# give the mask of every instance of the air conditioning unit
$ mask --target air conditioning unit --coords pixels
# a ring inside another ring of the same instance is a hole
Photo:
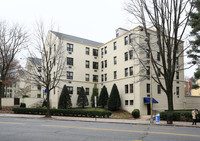
[[[97,72],[97,70],[94,70],[94,72]]]
[[[70,81],[68,81],[68,83],[73,83]]]
[[[103,72],[103,68],[101,71]]]
[[[72,66],[69,66],[69,68],[72,68]]]
[[[72,54],[72,52],[67,52],[70,54]]]
[[[97,57],[94,57],[94,59],[97,59]]]

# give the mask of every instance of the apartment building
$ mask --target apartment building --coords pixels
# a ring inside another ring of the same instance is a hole
[[[150,114],[150,104],[149,100],[150,92],[150,87],[152,87],[153,105],[153,111],[154,113],[168,109],[167,108],[167,98],[165,93],[161,89],[159,85],[153,81],[151,82],[148,78],[150,69],[149,62],[149,53],[147,49],[143,50],[138,48],[145,45],[145,41],[144,39],[145,35],[142,27],[139,26],[131,30],[127,30],[119,27],[116,31],[116,37],[104,44],[81,38],[74,36],[51,31],[47,34],[52,34],[62,39],[64,51],[65,52],[64,56],[66,59],[66,67],[64,77],[57,87],[51,92],[50,97],[51,107],[57,107],[59,98],[63,85],[66,85],[71,95],[72,102],[72,106],[76,108],[76,103],[79,91],[81,86],[84,86],[89,102],[91,97],[93,88],[95,83],[97,84],[100,93],[101,88],[105,85],[108,91],[110,94],[113,84],[117,84],[121,99],[121,108],[130,112],[134,109],[140,109],[141,114],[144,115]],[[184,72],[177,72],[174,82],[174,109],[183,109],[184,93]],[[151,42],[156,42],[156,34],[154,29],[148,29]],[[156,45],[153,51],[153,55],[157,57],[157,61],[160,62],[160,56]],[[178,64],[183,64],[184,60],[182,56],[180,56],[177,62],[177,67],[184,67]],[[138,59],[138,55],[146,63],[146,70]],[[179,47],[179,51],[183,49],[183,44]],[[154,71],[151,75],[155,75]]]

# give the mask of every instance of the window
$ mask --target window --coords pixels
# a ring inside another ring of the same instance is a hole
[[[98,49],[93,49],[93,56],[98,56]]]
[[[157,52],[157,60],[160,61],[160,52]]]
[[[89,88],[85,88],[85,91],[86,95],[89,95]]]
[[[179,72],[176,72],[176,79],[179,79]]]
[[[38,72],[41,72],[41,67],[38,67]]]
[[[133,50],[130,50],[129,53],[129,59],[133,59]]]
[[[128,100],[125,100],[125,105],[128,105]]]
[[[130,76],[133,75],[133,67],[129,67],[129,70]]]
[[[124,57],[125,55],[125,61],[129,60],[128,59],[128,52],[125,52]]]
[[[67,86],[67,91],[68,89],[69,94],[73,94],[73,87],[71,86]]]
[[[114,71],[114,79],[117,79],[117,71]]]
[[[86,60],[85,63],[85,67],[88,68],[90,67],[90,61]]]
[[[130,100],[130,105],[133,105],[133,100]]]
[[[105,60],[105,68],[107,68],[107,60]]]
[[[101,78],[102,83],[104,80],[104,75],[102,73]]]
[[[101,66],[102,70],[104,67],[104,63],[105,62],[101,61]]]
[[[86,55],[89,55],[90,54],[90,50],[87,46],[86,48]]]
[[[125,92],[127,95],[128,91],[128,85],[125,85]]]
[[[150,58],[150,54],[149,49],[146,49],[146,58]]]
[[[105,47],[104,50],[105,54],[107,54],[107,47]]]
[[[93,75],[93,82],[98,82],[98,75]]]
[[[146,66],[146,75],[150,75],[150,66]]]
[[[81,89],[81,87],[77,87],[77,93],[79,96]]]
[[[117,64],[117,56],[115,56],[114,59],[114,65]]]
[[[149,93],[150,93],[150,84],[146,84],[146,92]]]
[[[41,98],[41,94],[37,94],[37,98]]]
[[[89,74],[85,74],[85,81],[89,81]]]
[[[38,90],[41,90],[41,86],[39,84],[37,87]]]
[[[161,72],[160,74],[161,70],[159,67],[157,71],[158,77],[160,77],[160,76]]]
[[[73,72],[67,71],[67,79],[73,79]]]
[[[93,62],[93,69],[98,69],[98,62]]]
[[[101,52],[102,57],[104,53],[104,49],[102,47]]]
[[[73,67],[73,58],[67,57],[67,65],[72,65]]]
[[[105,81],[107,81],[107,74],[103,74],[105,75]]]
[[[124,44],[127,45],[128,43],[128,37],[127,35],[124,39]]]
[[[67,43],[67,51],[69,51],[73,52],[73,44]]]
[[[133,93],[134,89],[133,91],[133,84],[130,84],[130,93]]]
[[[177,98],[179,98],[179,87],[176,87],[176,90]]]
[[[157,93],[160,94],[161,94],[161,86],[159,85],[157,85]]]
[[[129,43],[132,43],[133,41],[133,34],[130,34],[129,37]]]
[[[125,68],[125,77],[129,76],[128,75],[128,68]]]
[[[114,42],[113,45],[115,51],[117,48],[117,42]]]

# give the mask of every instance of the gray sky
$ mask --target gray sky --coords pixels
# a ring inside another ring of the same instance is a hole
[[[47,28],[51,24],[49,23],[53,22],[56,28],[60,32],[92,40],[104,43],[114,38],[115,36],[115,30],[119,27],[130,29],[136,26],[129,22],[129,15],[125,12],[123,8],[124,4],[124,0],[0,0],[1,7],[0,10],[0,19],[5,20],[11,23],[18,23],[22,24],[31,32],[35,23],[35,22],[40,20],[44,22]],[[193,75],[194,68],[186,71],[185,70],[185,74],[190,77]]]

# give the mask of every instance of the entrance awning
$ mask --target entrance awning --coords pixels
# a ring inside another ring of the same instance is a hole
[[[151,101],[150,97],[144,97],[144,104],[150,104],[150,99]],[[152,103],[158,103],[158,101],[153,98],[152,99]]]

